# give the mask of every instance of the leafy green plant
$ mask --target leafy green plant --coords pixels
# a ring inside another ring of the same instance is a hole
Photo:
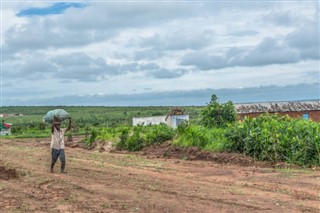
[[[288,117],[279,116],[276,114],[272,115],[266,114],[255,118],[247,118],[242,122],[233,125],[229,127],[225,135],[228,139],[226,146],[228,150],[242,153],[253,157],[259,160],[265,160],[270,161],[274,164],[279,161],[285,161],[285,162],[308,166],[313,165],[320,165],[320,137],[319,133],[320,123],[298,119],[292,119]]]
[[[97,130],[93,129],[91,129],[90,133],[90,137],[85,139],[84,142],[85,146],[87,147],[91,147],[94,142],[96,141],[98,134]]]
[[[129,128],[130,127],[120,130],[121,132],[119,135],[119,139],[116,145],[117,149],[124,150],[133,151],[137,151],[143,148],[144,147],[157,143],[161,143],[165,141],[170,140],[175,136],[175,132],[171,127],[164,125],[158,125],[154,126],[137,126]]]
[[[216,95],[212,95],[210,103],[201,111],[201,123],[206,127],[226,127],[228,124],[236,121],[236,112],[233,103],[229,101],[225,103],[219,103]]]
[[[193,147],[193,146],[212,151],[221,151],[225,150],[224,145],[226,142],[225,131],[227,130],[224,128],[215,128],[217,127],[207,128],[203,126],[195,125],[193,125],[184,124],[179,126],[178,125],[177,134],[173,142],[176,145],[184,147]]]
[[[172,128],[164,124],[162,125],[160,125],[154,126],[150,128],[146,128],[148,131],[145,132],[145,142],[146,140],[145,146],[147,146],[152,144],[166,142],[164,141],[171,140],[175,135],[175,130]]]

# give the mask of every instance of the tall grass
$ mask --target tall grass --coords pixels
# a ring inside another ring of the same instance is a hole
[[[155,126],[142,126],[128,127],[124,126],[116,128],[102,128],[98,134],[97,139],[110,140],[116,142],[116,147],[121,150],[138,151],[145,147],[150,145],[164,142],[170,140],[172,140],[175,135],[175,130],[170,127],[166,125],[159,125]]]
[[[186,147],[190,147],[194,146],[210,151],[224,151],[227,138],[225,136],[226,128],[215,128],[217,127],[208,128],[198,125],[191,125],[183,124],[178,127],[177,131],[177,135],[172,143],[178,146]]]

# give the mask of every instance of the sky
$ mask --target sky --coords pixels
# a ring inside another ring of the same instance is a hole
[[[155,1],[35,1],[23,1],[1,0],[1,106],[38,105],[57,105],[150,106],[154,105],[171,106],[203,106],[209,102],[212,94],[216,94],[221,102],[231,101],[238,103],[280,101],[320,100],[320,70],[319,1]]]

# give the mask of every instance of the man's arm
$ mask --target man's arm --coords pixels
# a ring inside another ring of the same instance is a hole
[[[72,121],[70,120],[72,120],[70,116],[69,119],[69,124],[66,130],[67,131],[69,131],[71,129],[72,125]]]
[[[53,131],[51,131],[53,135],[54,131],[54,120],[52,123],[52,127],[51,130]]]

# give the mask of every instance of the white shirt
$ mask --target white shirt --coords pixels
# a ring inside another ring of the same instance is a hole
[[[54,127],[54,132],[52,133],[51,140],[51,144],[50,148],[57,149],[63,149],[65,148],[64,139],[64,135],[66,131],[66,128],[60,128],[60,130],[58,130],[55,128]]]

